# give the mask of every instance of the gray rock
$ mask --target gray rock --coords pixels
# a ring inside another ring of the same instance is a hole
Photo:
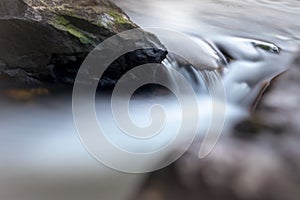
[[[73,83],[77,71],[84,59],[93,48],[105,39],[120,32],[137,27],[127,16],[121,9],[108,0],[5,0],[0,1],[0,59],[6,67],[1,67],[1,71],[15,78],[22,77],[26,74],[30,79],[36,79],[37,82],[54,82]],[[163,51],[158,55],[152,55],[148,52],[143,52],[151,61],[156,56],[163,57]],[[114,74],[104,78],[115,80]],[[135,59],[139,59],[139,55],[135,54]],[[118,65],[114,71],[123,66]],[[13,71],[22,73],[10,73]],[[161,58],[156,60],[161,62]]]

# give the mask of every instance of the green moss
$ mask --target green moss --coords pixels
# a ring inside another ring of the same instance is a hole
[[[60,25],[66,26],[67,25],[71,23],[66,19],[64,17],[60,16],[61,17],[57,17],[55,20],[56,23]]]
[[[81,43],[86,44],[94,44],[93,41],[78,28],[70,23],[66,18],[62,16],[59,16],[55,18],[53,22],[53,25],[58,28],[66,31],[70,34],[74,36],[79,39]]]
[[[129,25],[133,26],[132,25],[128,19],[127,19],[121,14],[116,11],[112,11],[111,9],[108,14],[114,18],[115,23],[123,25]]]
[[[269,51],[271,50],[271,47],[269,46],[264,45],[260,44],[258,44],[254,45],[258,48],[260,48],[264,50]]]
[[[88,37],[85,35],[77,28],[71,24],[68,24],[66,27],[67,31],[72,35],[78,38],[80,38],[78,39],[82,42],[80,43],[87,44],[92,43],[92,42],[89,37]]]
[[[251,43],[255,46],[253,47],[259,48],[268,52],[273,53],[278,53],[280,52],[280,48],[274,45],[267,44],[261,43]]]

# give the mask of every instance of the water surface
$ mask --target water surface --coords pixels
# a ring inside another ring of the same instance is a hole
[[[65,94],[57,93],[54,89],[50,89],[48,93],[30,98],[21,98],[8,91],[20,88],[24,89],[22,85],[14,84],[13,80],[1,78],[0,121],[1,130],[0,139],[0,198],[4,200],[35,199],[110,199],[116,200],[125,198],[136,190],[143,176],[124,174],[107,168],[96,161],[85,151],[78,138],[72,116],[70,93]],[[143,27],[159,27],[173,30],[186,34],[201,45],[208,44],[215,51],[219,51],[227,60],[222,75],[227,96],[226,107],[226,127],[229,128],[236,119],[247,116],[250,108],[258,94],[267,82],[275,76],[288,68],[298,46],[300,29],[299,16],[300,1],[275,1],[267,0],[245,1],[229,0],[225,1],[217,0],[206,0],[202,1],[190,0],[186,1],[172,0],[116,0],[115,2],[125,10],[134,22]],[[171,94],[167,99],[165,95],[157,94],[151,97],[134,99],[131,103],[131,110],[134,121],[143,125],[149,123],[147,116],[149,109],[153,103],[160,103],[165,106],[169,115],[169,132],[162,137],[155,140],[142,143],[132,143],[121,136],[113,123],[108,104],[109,97],[104,95],[97,98],[97,116],[104,121],[111,138],[120,145],[133,151],[142,149],[147,150],[164,145],[177,127],[177,115],[180,111],[175,98]],[[204,126],[209,122],[211,103],[207,94],[204,79],[205,73],[192,68],[183,68],[169,60],[164,60],[165,67],[172,67],[184,74],[196,90],[199,88],[199,109],[203,111],[200,117]],[[272,47],[280,47],[280,52],[272,51]],[[213,80],[214,75],[210,73],[209,77]]]

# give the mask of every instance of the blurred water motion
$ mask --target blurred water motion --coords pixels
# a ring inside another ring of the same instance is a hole
[[[248,0],[244,1],[230,0],[205,0],[201,1],[195,0],[187,0],[183,1],[177,0],[152,0],[154,1],[142,0],[138,1],[132,0],[122,1],[124,0],[114,0],[114,2],[124,10],[134,22],[143,27],[157,27],[175,30],[183,32],[204,35],[211,35],[223,33],[232,35],[264,39],[274,41],[284,40],[286,45],[288,40],[292,42],[300,39],[299,35],[300,25],[297,20],[299,17],[299,10],[300,2],[295,0],[290,0],[286,1],[282,0],[275,1],[269,0]]]
[[[0,148],[0,198],[4,200],[27,200],[43,199],[47,200],[56,199],[66,200],[85,199],[123,199],[129,195],[135,188],[142,176],[132,175],[117,172],[105,167],[91,157],[85,150],[81,144],[72,119],[71,102],[70,96],[61,96],[41,101],[36,99],[32,103],[5,102],[3,97],[1,100],[1,110],[0,119],[1,123]]]
[[[117,172],[105,167],[91,157],[82,146],[76,132],[72,116],[71,103],[71,95],[54,95],[49,91],[42,89],[28,89],[17,86],[8,86],[9,79],[0,79],[1,96],[0,103],[1,108],[0,119],[1,132],[0,137],[0,200],[7,200],[70,200],[82,199],[125,200],[136,191],[145,175],[131,175]],[[135,22],[142,26],[153,26],[172,29],[193,35],[213,35],[217,33],[254,38],[266,39],[279,45],[288,51],[293,50],[294,45],[299,36],[300,24],[294,19],[299,19],[299,13],[297,9],[299,2],[289,0],[289,4],[279,0],[277,4],[272,1],[215,1],[211,0],[199,1],[173,1],[153,0],[149,1],[143,0],[115,1],[124,8]],[[288,63],[290,54],[283,54],[277,59],[269,59],[270,63],[237,63],[232,66],[231,73],[225,79],[229,96],[232,102],[241,102],[248,93],[248,86],[242,83],[248,77],[251,83],[256,81],[257,76],[266,72],[274,66],[279,67],[279,71],[284,70],[286,66],[276,66]],[[246,112],[230,104],[231,115],[236,116],[243,116]],[[139,110],[140,107],[149,106],[150,101],[140,104],[134,109]],[[265,69],[258,74],[254,69]],[[258,87],[252,87],[253,91],[257,94]],[[228,37],[229,44],[234,45],[236,41],[231,41]],[[106,106],[104,104],[100,104],[99,109]],[[169,109],[174,111],[171,103]],[[139,119],[138,115],[134,118]]]

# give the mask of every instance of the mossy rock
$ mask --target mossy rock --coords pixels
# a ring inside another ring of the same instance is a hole
[[[138,27],[128,17],[123,11],[110,1],[106,0],[1,0],[0,5],[0,63],[4,63],[0,69],[0,73],[4,73],[17,78],[21,77],[23,81],[27,75],[28,80],[34,80],[38,83],[46,80],[54,82],[61,81],[69,83],[73,83],[76,72],[84,59],[93,48],[107,38],[123,31]],[[118,65],[113,69],[118,70]],[[60,72],[67,72],[70,74],[62,73]]]

